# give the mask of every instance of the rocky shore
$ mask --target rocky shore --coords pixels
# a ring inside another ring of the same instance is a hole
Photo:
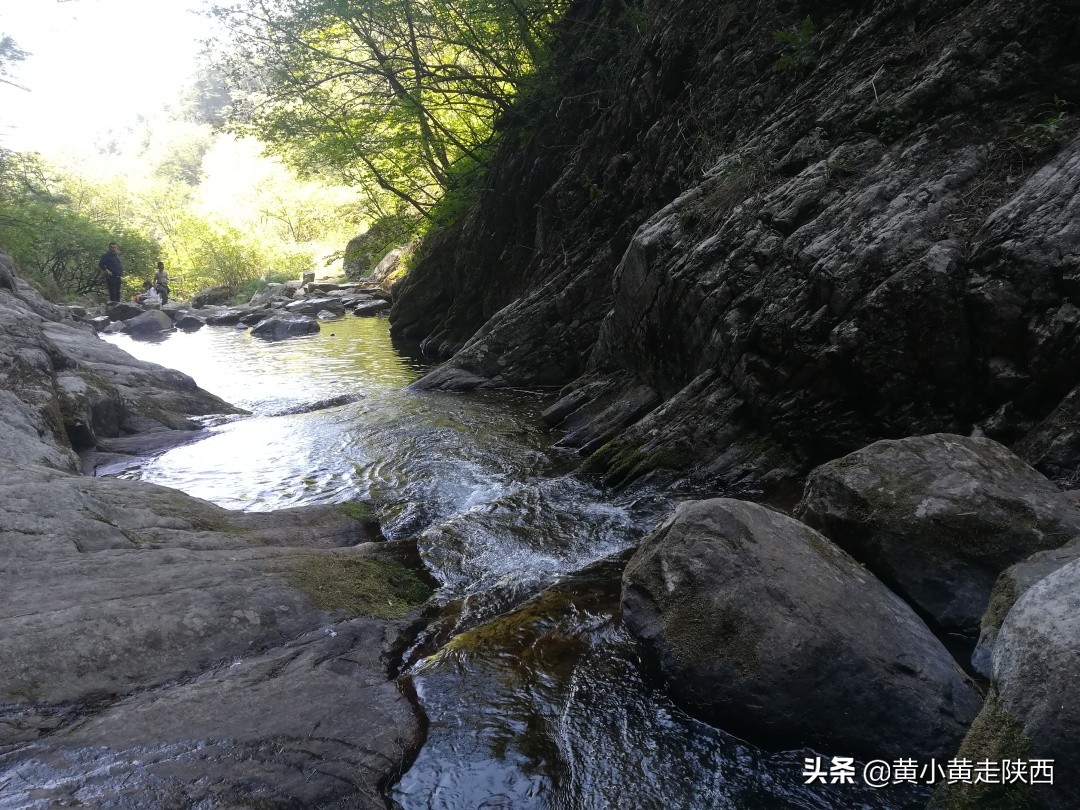
[[[383,541],[368,516],[355,506],[307,507],[266,514],[235,513],[150,483],[81,476],[78,451],[161,448],[189,438],[200,429],[194,417],[235,411],[180,373],[136,360],[95,336],[94,328],[41,299],[0,255],[0,425],[6,438],[0,445],[0,755],[0,803],[5,807],[105,806],[216,807],[258,804],[384,807],[383,790],[409,760],[421,738],[421,719],[393,681],[396,647],[430,590],[412,546]]]

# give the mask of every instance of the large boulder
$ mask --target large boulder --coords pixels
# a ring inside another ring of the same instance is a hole
[[[201,290],[192,297],[191,304],[192,308],[199,309],[209,306],[227,304],[232,298],[235,292],[232,288],[224,286],[219,286]]]
[[[248,307],[262,307],[268,304],[272,301],[280,299],[285,300],[291,299],[295,291],[293,288],[281,283],[269,283],[266,289],[260,292],[256,292],[248,302]]]
[[[1080,538],[1060,548],[1039,552],[1007,569],[998,577],[991,594],[989,605],[982,618],[978,642],[972,656],[972,667],[986,678],[991,676],[992,654],[1002,623],[1017,600],[1039,581],[1067,565],[1080,559]]]
[[[241,319],[249,310],[236,308],[229,308],[210,313],[205,318],[206,325],[234,325],[240,322]]]
[[[138,316],[144,313],[144,308],[134,303],[126,302],[110,302],[107,306],[106,312],[111,321],[124,321]]]
[[[123,331],[135,338],[140,338],[158,335],[162,333],[173,331],[174,327],[173,321],[167,314],[157,310],[150,310],[124,322]]]
[[[813,529],[761,505],[726,499],[681,504],[674,517],[642,543],[624,572],[622,602],[626,623],[657,658],[678,703],[711,723],[764,745],[813,747],[818,750],[867,757],[950,757],[979,709],[980,697],[946,650],[911,609],[854,560]]]
[[[358,316],[371,316],[391,309],[392,303],[386,300],[373,298],[359,301],[352,308],[353,313]]]
[[[795,514],[831,538],[946,630],[976,635],[996,579],[1003,570],[1039,551],[1057,548],[1080,534],[1080,510],[1043,476],[1001,445],[989,439],[940,434],[879,442],[813,470]]]
[[[251,334],[257,337],[270,340],[280,340],[292,337],[316,333],[321,330],[318,321],[310,316],[290,313],[282,313],[273,315],[261,321],[252,328]]]
[[[1054,784],[1036,783],[1030,777],[1007,784],[965,785],[951,789],[949,807],[1035,807],[1069,810],[1080,806],[1080,749],[1077,745],[1077,731],[1080,727],[1080,560],[1076,560],[1037,582],[1015,603],[1005,620],[993,653],[993,691],[958,755],[973,760],[1018,760],[1028,767],[1032,760],[1050,760]]]
[[[193,332],[203,327],[206,323],[204,319],[189,313],[184,313],[176,318],[175,324],[178,329],[187,332]]]
[[[1015,452],[1062,487],[1068,489],[1080,486],[1080,385],[1071,391],[1045,419],[1026,433],[1013,448]]]

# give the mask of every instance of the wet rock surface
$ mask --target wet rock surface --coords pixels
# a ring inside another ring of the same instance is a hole
[[[6,438],[0,445],[0,459],[37,464],[73,471],[80,468],[73,449],[93,448],[99,438],[120,438],[145,432],[190,431],[199,427],[190,417],[215,413],[236,413],[236,409],[201,389],[187,375],[135,359],[114,346],[99,339],[91,326],[73,321],[70,314],[43,301],[29,286],[13,275],[13,288],[0,290],[0,397],[5,405],[0,409],[0,423],[4,426]],[[162,328],[168,317],[159,312],[143,312],[121,325],[126,326],[145,316]]]
[[[777,746],[806,745],[825,752],[843,752],[872,758],[910,755],[951,757],[981,705],[980,695],[949,654],[912,610],[848,555],[811,528],[761,505],[727,499],[683,503],[673,518],[642,543],[623,575],[622,605],[626,623],[657,658],[674,698],[692,713],[751,741]]]
[[[317,320],[307,315],[291,313],[283,313],[269,316],[254,326],[251,331],[252,335],[258,337],[269,340],[282,340],[292,337],[315,333],[321,330]]]
[[[795,512],[798,517],[827,535],[946,630],[977,635],[995,580],[1003,570],[1037,552],[1055,549],[1080,536],[1080,510],[1043,476],[1004,447],[988,439],[940,434],[892,441],[883,441],[815,469],[807,479],[804,495]]]
[[[214,807],[273,805],[384,807],[383,790],[420,742],[420,719],[391,678],[390,666],[411,612],[430,594],[414,545],[386,541],[369,514],[337,506],[312,506],[267,513],[233,512],[151,483],[77,475],[81,463],[156,453],[199,435],[193,415],[233,413],[237,410],[198,388],[190,377],[131,357],[38,296],[0,255],[0,474],[0,720],[0,803],[5,807],[107,806]],[[114,325],[124,329],[146,317],[171,328],[170,316],[155,310]]]
[[[380,577],[401,569],[386,544],[365,543],[370,530],[337,507],[307,507],[269,514],[234,513],[171,490],[139,482],[79,477],[46,468],[3,463],[0,518],[5,608],[0,609],[0,781],[16,806],[44,806],[73,801],[109,805],[126,802],[228,805],[281,799],[319,803],[346,799],[366,807],[382,806],[377,791],[418,735],[418,719],[389,677],[382,656],[404,626],[399,621],[361,617],[318,601],[327,594],[305,590],[305,571],[370,564]]]

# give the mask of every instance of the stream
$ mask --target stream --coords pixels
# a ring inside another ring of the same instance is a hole
[[[412,391],[406,387],[424,372],[425,364],[392,346],[385,318],[348,317],[323,324],[321,333],[273,344],[231,327],[207,327],[191,334],[175,333],[158,342],[137,342],[121,334],[106,338],[137,357],[186,372],[202,387],[251,412],[249,417],[207,420],[206,438],[116,471],[117,475],[170,486],[229,508],[260,511],[311,504],[366,500],[378,508],[387,538],[417,537],[426,564],[442,585],[435,598],[443,610],[406,654],[403,675],[430,721],[427,738],[410,769],[391,787],[390,798],[400,808],[892,808],[923,807],[925,792],[875,791],[860,785],[803,785],[802,767],[809,750],[767,753],[685,715],[655,686],[636,644],[619,619],[619,577],[627,552],[673,508],[674,496],[642,489],[611,494],[571,474],[577,456],[551,447],[555,438],[538,417],[552,398],[522,391],[466,395]]]

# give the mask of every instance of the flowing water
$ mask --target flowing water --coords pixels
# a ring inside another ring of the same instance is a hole
[[[769,755],[685,715],[651,684],[637,646],[619,621],[618,580],[625,553],[671,509],[670,497],[654,492],[607,493],[570,474],[575,458],[550,447],[554,438],[538,419],[549,400],[523,391],[470,396],[416,392],[405,387],[425,370],[422,363],[393,348],[383,318],[347,318],[323,324],[322,333],[278,343],[260,341],[241,329],[209,327],[156,342],[136,342],[122,335],[107,338],[137,357],[187,372],[204,388],[251,412],[249,417],[207,422],[206,438],[125,469],[119,475],[171,486],[230,508],[263,511],[296,505],[364,500],[379,506],[387,537],[417,537],[425,561],[442,585],[436,597],[445,610],[407,655],[407,678],[430,721],[427,739],[411,768],[392,790],[392,801],[404,808],[804,807],[919,807],[923,794],[876,792],[857,786],[804,786],[801,778],[804,750]]]

